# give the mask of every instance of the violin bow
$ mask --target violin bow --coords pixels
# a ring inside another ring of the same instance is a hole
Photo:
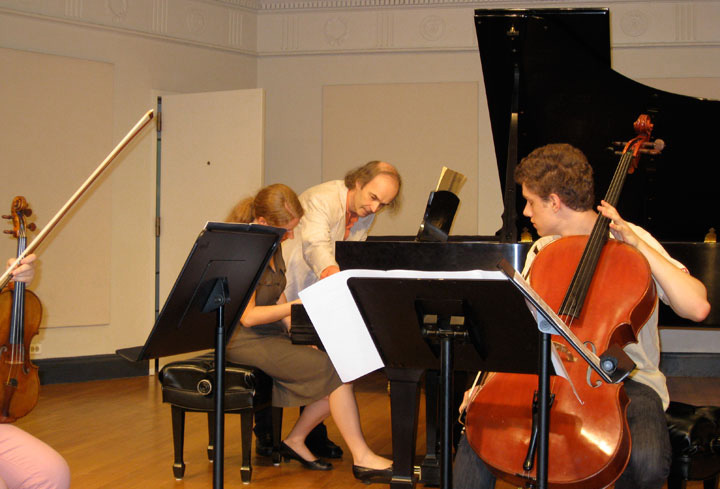
[[[117,145],[70,198],[35,238],[0,277],[0,290],[6,286],[12,277],[12,272],[19,266],[21,261],[28,255],[32,253],[82,195],[116,157],[130,142],[154,117],[154,110],[151,109],[144,115]]]

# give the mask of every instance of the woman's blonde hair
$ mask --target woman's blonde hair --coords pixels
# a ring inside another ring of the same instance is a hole
[[[282,226],[287,224],[296,218],[301,218],[304,213],[303,209],[295,192],[284,184],[273,184],[262,189],[253,197],[249,197],[242,200],[233,208],[226,220],[230,222],[249,223],[261,217],[265,219],[269,225]]]

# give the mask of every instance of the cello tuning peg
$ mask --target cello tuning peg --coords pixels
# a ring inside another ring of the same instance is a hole
[[[37,227],[35,223],[31,223],[27,225],[27,226],[30,231],[35,231]]]
[[[4,219],[12,219],[12,216],[10,215],[2,215],[1,217]]]
[[[14,231],[12,230],[4,230],[3,232],[6,234],[14,234]]]

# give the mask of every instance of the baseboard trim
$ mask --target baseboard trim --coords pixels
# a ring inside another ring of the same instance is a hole
[[[116,354],[99,355],[32,360],[34,364],[38,366],[41,385],[64,383],[69,383],[132,377],[145,376],[149,373],[148,360],[134,363],[127,360]]]
[[[666,352],[661,354],[660,369],[668,377],[716,377],[720,376],[720,353],[697,353],[675,352]]]

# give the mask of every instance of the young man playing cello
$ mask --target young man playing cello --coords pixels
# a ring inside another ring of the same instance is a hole
[[[529,276],[534,258],[543,247],[561,237],[590,234],[599,213],[611,220],[610,231],[613,238],[624,242],[640,251],[647,260],[657,289],[657,297],[671,307],[680,316],[696,321],[702,321],[710,312],[706,289],[702,283],[690,275],[684,266],[670,257],[662,247],[647,231],[623,220],[615,208],[604,201],[594,210],[594,195],[592,169],[581,151],[567,144],[552,144],[533,150],[517,167],[514,177],[527,201],[523,214],[529,217],[541,238],[535,242],[527,256],[523,276]],[[638,342],[627,345],[625,350],[638,367],[623,384],[630,400],[627,415],[632,442],[632,449],[627,467],[614,484],[616,489],[660,489],[667,479],[671,460],[671,450],[664,412],[670,402],[664,375],[659,370],[660,352],[657,306],[638,334]],[[454,467],[454,489],[494,488],[495,478],[463,437],[459,444]]]

